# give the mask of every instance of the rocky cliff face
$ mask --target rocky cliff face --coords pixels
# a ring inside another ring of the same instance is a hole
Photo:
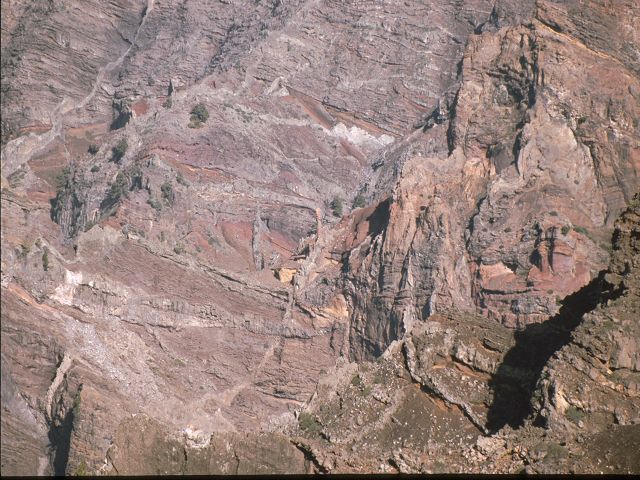
[[[2,469],[8,473],[275,473],[286,462],[292,471],[463,471],[578,468],[563,455],[613,439],[606,426],[616,422],[618,434],[637,439],[637,312],[635,272],[637,212],[629,210],[614,230],[614,222],[640,188],[639,10],[635,2],[511,1],[347,2],[316,1],[228,2],[199,1],[29,2],[2,1]],[[533,456],[514,449],[547,435],[570,446]],[[639,469],[619,459],[620,471]],[[596,469],[587,452],[582,466]]]
[[[373,245],[350,254],[349,261],[357,281],[374,286],[374,298],[357,298],[353,326],[362,350],[379,353],[390,340],[439,309],[453,307],[474,310],[514,328],[555,316],[561,299],[586,285],[606,266],[612,222],[638,188],[638,131],[633,119],[638,117],[638,77],[632,68],[611,55],[590,48],[578,38],[566,37],[561,26],[549,27],[549,11],[541,8],[529,24],[471,36],[461,66],[461,85],[446,112],[434,111],[433,120],[397,154],[402,160],[394,163],[392,181],[382,175],[388,196],[376,211],[387,225],[370,234],[363,245]],[[584,65],[591,67],[589,81],[582,82]],[[377,182],[372,191],[386,190]]]

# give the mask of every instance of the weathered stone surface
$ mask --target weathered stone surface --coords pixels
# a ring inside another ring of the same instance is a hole
[[[255,434],[219,433],[208,437],[201,432],[187,427],[179,434],[173,434],[157,422],[143,415],[125,419],[119,426],[112,445],[107,454],[107,462],[102,471],[107,474],[130,475],[154,474],[159,475],[199,474],[228,475],[290,474],[307,472],[307,463],[303,453],[294,446],[286,437],[273,434]]]
[[[599,458],[579,449],[569,411],[584,424],[586,445],[609,442],[613,420],[622,435],[636,436],[638,347],[631,320],[636,311],[631,253],[612,255],[610,306],[597,309],[600,272],[608,266],[613,222],[640,187],[638,37],[640,13],[635,2],[489,0],[394,2],[154,0],[99,2],[31,2],[2,0],[2,473],[213,473],[425,471],[518,471],[531,464],[540,471],[568,471],[580,463],[594,469]],[[634,241],[634,217],[622,221],[613,242]],[[548,430],[524,422],[535,383],[534,410]],[[544,434],[567,450],[536,448]],[[347,364],[384,354],[381,364]],[[129,427],[138,420],[150,431],[148,438]],[[193,116],[196,105],[206,108],[207,118]],[[572,339],[568,333],[589,312]],[[315,414],[318,425],[298,412]]]
[[[615,227],[611,267],[607,277],[611,291],[606,304],[589,313],[573,333],[571,342],[558,353],[544,369],[537,389],[536,411],[549,428],[565,428],[589,433],[602,431],[608,424],[629,425],[640,424],[640,351],[638,343],[640,324],[640,268],[640,194],[634,198],[633,207],[624,213]]]

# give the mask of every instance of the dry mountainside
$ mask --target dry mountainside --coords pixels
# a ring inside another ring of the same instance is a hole
[[[1,222],[1,467],[3,475],[341,473],[640,473],[640,124],[640,4],[634,0],[111,0],[1,0]]]

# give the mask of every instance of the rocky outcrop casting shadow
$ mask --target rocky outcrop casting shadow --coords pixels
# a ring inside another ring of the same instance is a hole
[[[496,432],[506,425],[517,428],[523,425],[525,419],[532,413],[531,396],[545,364],[555,353],[571,341],[571,334],[581,322],[584,314],[592,310],[599,304],[618,297],[622,292],[614,290],[604,279],[604,270],[583,288],[564,299],[558,314],[543,323],[529,325],[524,329],[515,333],[516,344],[505,356],[503,361],[489,383],[494,392],[494,399],[487,416],[487,427],[490,432]]]
[[[65,476],[70,453],[71,435],[73,430],[74,414],[72,409],[68,411],[59,425],[52,424],[49,433],[49,439],[52,450],[52,463],[55,477]]]

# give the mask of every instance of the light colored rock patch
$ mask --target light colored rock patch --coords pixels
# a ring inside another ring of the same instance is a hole
[[[365,146],[372,148],[379,148],[387,145],[393,142],[393,137],[384,134],[379,137],[374,136],[362,129],[356,126],[352,126],[351,128],[347,128],[343,123],[339,123],[330,130],[331,134],[339,138],[348,140],[350,142],[360,147]]]
[[[56,301],[64,305],[72,305],[76,287],[82,283],[82,272],[72,272],[68,270],[65,270],[65,282],[56,288],[51,298]]]
[[[54,395],[62,383],[68,370],[71,367],[72,361],[71,357],[69,355],[65,354],[61,363],[56,371],[56,375],[54,379],[47,392],[46,411],[47,418],[51,420],[52,411],[52,407],[54,399]]]

